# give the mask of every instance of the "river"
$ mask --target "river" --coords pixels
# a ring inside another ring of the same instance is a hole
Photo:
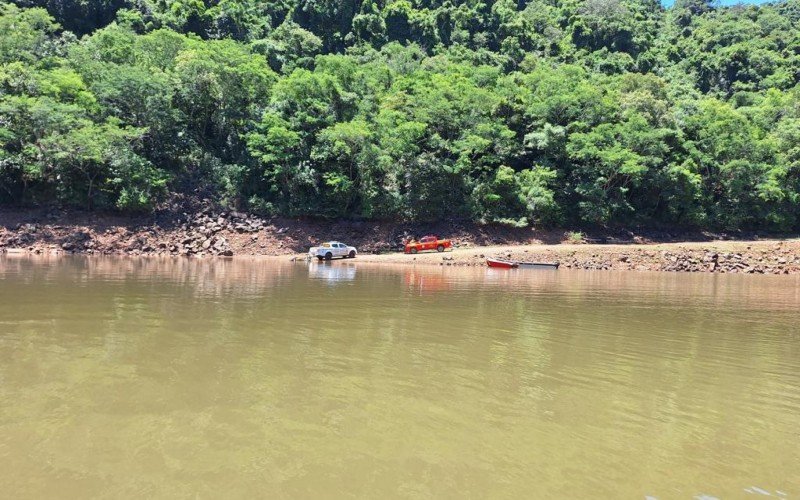
[[[356,262],[296,264],[274,259],[47,258],[0,256],[0,490],[6,498],[158,497],[163,498],[689,498],[799,497],[800,481],[800,277],[786,277],[587,271],[509,271],[469,268],[360,265]]]

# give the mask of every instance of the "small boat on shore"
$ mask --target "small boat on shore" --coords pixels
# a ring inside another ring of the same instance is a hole
[[[508,269],[517,268],[518,264],[514,262],[506,261],[495,259],[487,258],[486,261],[488,266],[494,268],[499,268]]]
[[[549,263],[527,262],[506,261],[497,259],[487,258],[486,260],[488,267],[496,268],[509,269],[519,268],[526,269],[548,269],[557,270],[559,266],[559,263]]]
[[[517,262],[519,268],[530,269],[548,269],[557,270],[560,264],[558,262],[554,263],[525,262]]]

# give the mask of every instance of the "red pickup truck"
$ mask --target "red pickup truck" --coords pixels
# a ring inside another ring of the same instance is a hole
[[[409,254],[415,254],[421,251],[430,250],[435,250],[442,253],[445,249],[452,248],[452,244],[450,240],[444,239],[440,239],[434,235],[429,235],[420,239],[419,241],[413,240],[407,243],[404,249],[404,253]]]

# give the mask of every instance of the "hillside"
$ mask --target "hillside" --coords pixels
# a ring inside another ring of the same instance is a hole
[[[662,226],[691,229],[798,231],[800,225],[800,0],[755,6],[718,7],[700,0],[679,1],[666,11],[656,0],[439,1],[435,0],[283,0],[275,2],[218,0],[0,0],[0,204],[16,207],[59,206],[133,214],[146,213],[179,195],[213,200],[222,207],[270,216],[415,222],[446,219],[520,226]]]

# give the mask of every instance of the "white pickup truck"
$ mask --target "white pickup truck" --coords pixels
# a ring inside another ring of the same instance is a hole
[[[357,252],[356,248],[336,241],[329,241],[319,246],[310,248],[309,255],[311,258],[315,257],[320,260],[330,260],[335,257],[348,258],[354,258],[357,256]]]

